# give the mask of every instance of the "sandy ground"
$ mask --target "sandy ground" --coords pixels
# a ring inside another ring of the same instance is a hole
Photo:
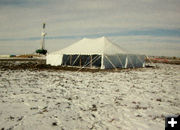
[[[156,64],[160,67],[155,69],[151,68],[145,68],[136,70],[117,72],[98,72],[94,73],[88,72],[57,71],[48,71],[12,70],[0,70],[0,129],[31,130],[61,130],[59,129],[69,130],[78,129],[76,130],[95,129],[105,129],[114,130],[118,129],[127,130],[164,130],[165,125],[165,116],[170,115],[180,115],[180,65]]]

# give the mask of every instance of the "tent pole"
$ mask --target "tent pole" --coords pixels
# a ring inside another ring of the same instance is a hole
[[[125,68],[127,68],[128,62],[128,54],[126,57]]]
[[[78,55],[74,61],[72,65],[73,66],[78,59],[80,55]]]
[[[72,65],[72,55],[70,55],[70,65]]]
[[[81,55],[80,58],[80,63],[79,61],[80,64],[80,68],[81,66]]]
[[[90,66],[92,69],[92,54],[90,57]]]
[[[145,67],[144,64],[145,66],[144,61],[141,60],[140,55],[137,55],[137,59],[141,62],[142,66],[140,67]]]
[[[104,54],[102,54],[101,57],[101,69],[105,69],[104,62]]]

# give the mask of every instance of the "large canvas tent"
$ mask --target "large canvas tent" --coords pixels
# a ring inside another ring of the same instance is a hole
[[[99,38],[91,39],[85,38],[61,50],[48,54],[46,58],[46,63],[51,65],[54,66],[60,66],[58,65],[65,66],[85,67],[94,68],[106,69],[113,68],[131,68],[144,67],[145,59],[145,55],[131,54],[124,51],[117,45],[112,43],[105,37],[101,37]]]

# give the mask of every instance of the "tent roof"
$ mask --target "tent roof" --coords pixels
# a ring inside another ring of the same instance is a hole
[[[108,54],[112,55],[115,54],[126,53],[117,45],[112,43],[105,37],[102,37],[93,39],[84,38],[81,40],[61,50],[55,52],[52,54],[81,54],[85,55],[100,54],[100,55],[103,54]]]

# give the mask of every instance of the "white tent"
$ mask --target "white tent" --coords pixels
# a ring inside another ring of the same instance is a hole
[[[129,68],[144,67],[145,57],[144,55],[131,54],[127,53],[121,49],[118,45],[112,43],[105,37],[102,37],[94,39],[89,39],[85,38],[61,50],[48,54],[46,58],[46,63],[55,66],[61,65],[64,66],[75,66],[80,67],[99,68],[103,69],[110,68]]]

